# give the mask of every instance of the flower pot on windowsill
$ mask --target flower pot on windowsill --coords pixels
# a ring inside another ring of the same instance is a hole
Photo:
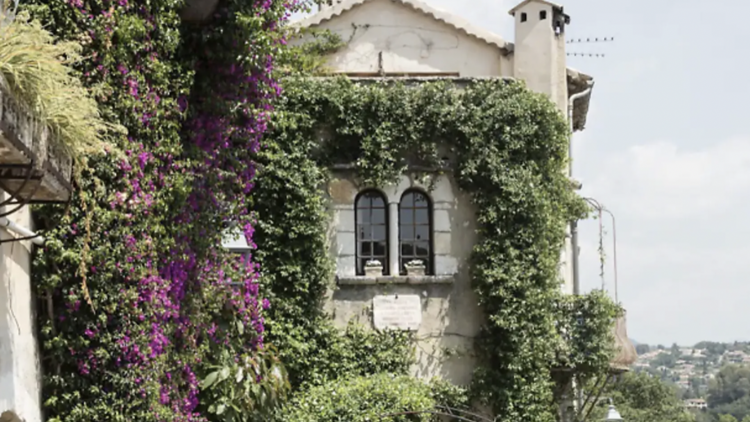
[[[365,277],[381,277],[383,274],[383,265],[377,260],[373,260],[367,262],[365,266]]]
[[[406,264],[405,265],[407,276],[423,277],[425,274],[426,268],[422,260],[413,260]]]

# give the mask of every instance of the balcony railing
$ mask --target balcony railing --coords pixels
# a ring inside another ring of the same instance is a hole
[[[72,157],[52,137],[47,127],[41,124],[19,103],[5,89],[0,89],[0,188],[10,194],[17,203],[31,203],[68,202],[72,191]]]

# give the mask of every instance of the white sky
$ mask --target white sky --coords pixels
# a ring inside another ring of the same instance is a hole
[[[617,217],[619,297],[628,311],[628,329],[630,337],[642,343],[690,344],[703,340],[723,341],[750,340],[750,300],[750,284],[744,281],[750,274],[750,223],[745,220],[750,213],[750,118],[750,82],[747,77],[750,60],[746,43],[750,38],[750,2],[739,0],[721,0],[721,7],[709,8],[704,0],[560,0],[573,21],[567,29],[568,38],[595,37],[616,37],[613,43],[568,45],[568,52],[606,53],[606,58],[569,57],[569,65],[596,78],[587,129],[574,138],[574,176],[584,183],[583,195],[594,197],[611,209]],[[423,0],[513,40],[513,21],[506,13],[516,1],[500,0]],[[586,291],[600,286],[597,251],[598,222],[592,220],[581,224],[582,284]],[[612,291],[611,226],[606,241],[610,258],[606,276],[607,287]]]

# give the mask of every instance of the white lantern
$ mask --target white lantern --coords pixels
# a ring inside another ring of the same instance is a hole
[[[245,235],[238,226],[234,226],[225,231],[222,240],[222,246],[231,252],[245,255],[252,251],[251,247],[247,242]]]
[[[604,420],[605,422],[616,421],[622,421],[624,420],[614,406],[614,405],[610,404],[609,407],[606,418]]]
[[[237,225],[233,225],[224,232],[222,240],[222,247],[235,254],[243,255],[245,264],[247,265],[252,248],[247,242],[247,240],[242,230]],[[234,281],[232,282],[228,283],[236,288],[242,285],[243,283]]]

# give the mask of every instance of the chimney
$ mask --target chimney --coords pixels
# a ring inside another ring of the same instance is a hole
[[[546,0],[525,0],[509,12],[515,20],[515,34],[513,58],[513,77],[524,81],[531,90],[548,95],[561,111],[565,112],[567,105],[567,73],[565,43],[565,27],[570,21],[569,16],[565,14],[562,7]]]

